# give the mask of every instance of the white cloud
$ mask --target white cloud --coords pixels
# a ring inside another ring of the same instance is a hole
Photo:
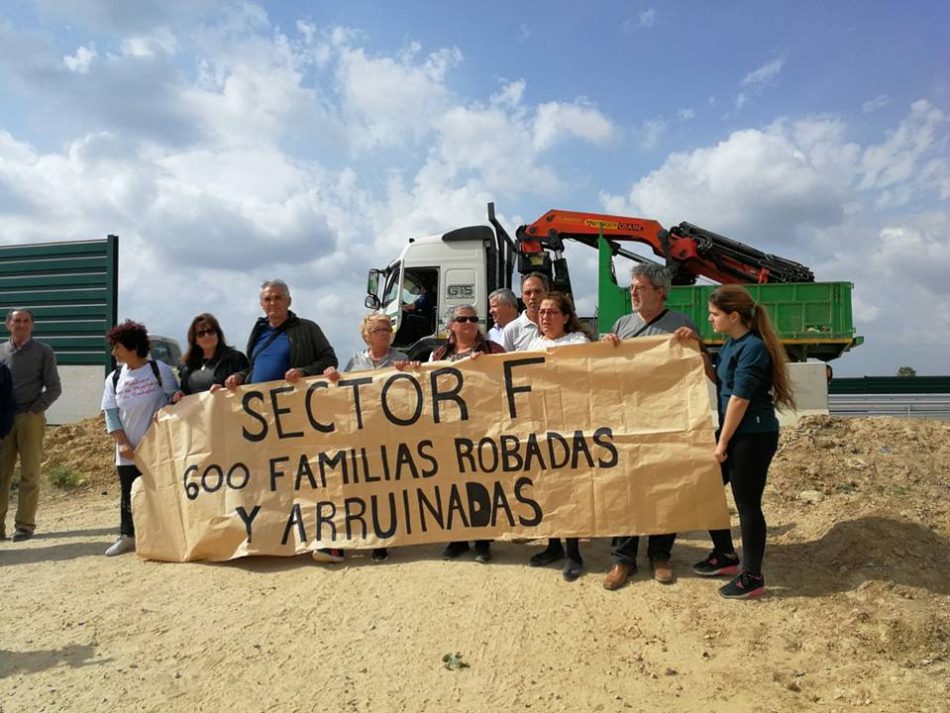
[[[123,40],[122,45],[123,54],[131,57],[144,58],[151,58],[158,54],[174,55],[178,48],[177,39],[168,28],[160,28],[149,35],[140,35],[129,37]]]
[[[766,84],[777,76],[782,70],[784,63],[784,58],[776,58],[748,73],[742,80],[740,84],[743,86],[750,86]]]
[[[113,2],[109,0],[35,0],[43,15],[61,19],[71,27],[91,29],[95,31],[122,34],[150,33],[155,27],[180,23],[186,25],[217,14],[224,17],[241,11],[243,6],[252,4],[243,0],[163,0],[159,2]]]
[[[744,87],[748,89],[740,90],[735,97],[733,105],[732,116],[738,115],[749,102],[752,97],[764,91],[780,73],[784,65],[784,58],[776,58],[746,74],[740,83],[740,87]]]
[[[437,144],[425,167],[420,172],[420,180],[432,186],[448,186],[477,179],[478,184],[499,191],[521,191],[530,185],[535,191],[558,190],[558,180],[552,170],[538,163],[538,152],[561,137],[562,128],[558,124],[556,117],[544,120],[538,133],[533,132],[529,118],[510,115],[499,108],[462,107],[457,105],[445,113],[439,121]]]
[[[525,80],[519,80],[508,82],[502,87],[501,91],[491,96],[490,101],[493,104],[503,105],[514,108],[521,104],[526,85]]]
[[[656,25],[658,20],[658,15],[656,9],[651,7],[636,14],[636,18],[626,19],[623,24],[624,31],[630,31],[638,29],[647,29]]]
[[[303,20],[298,20],[296,23],[296,29],[301,34],[306,45],[313,45],[318,36],[317,27],[314,23]]]
[[[657,21],[657,12],[654,8],[650,8],[638,14],[638,26],[645,28],[653,27]]]
[[[764,129],[738,130],[716,145],[670,155],[661,167],[632,184],[627,195],[603,194],[600,202],[610,213],[655,218],[667,226],[686,220],[764,250],[802,262],[812,268],[818,280],[854,282],[853,311],[857,332],[865,337],[867,345],[844,357],[852,372],[892,373],[903,358],[936,374],[935,353],[950,353],[950,285],[945,278],[950,271],[950,212],[947,208],[947,121],[945,115],[926,101],[917,101],[894,130],[880,144],[861,146],[848,138],[849,128],[840,118],[825,116],[779,120]],[[881,205],[891,208],[896,204],[930,206],[934,208],[896,217],[879,218]],[[901,345],[901,349],[886,349],[887,344]]]
[[[933,354],[947,354],[950,349],[950,311],[944,307],[950,303],[950,286],[945,277],[950,271],[950,243],[945,239],[950,230],[950,212],[946,210],[905,216],[898,222],[890,222],[876,230],[848,225],[856,234],[850,249],[842,245],[833,260],[824,268],[831,278],[854,282],[853,312],[858,334],[864,336],[866,345],[847,357],[863,373],[893,374],[898,366],[907,363],[924,368],[927,373],[944,373],[944,363],[934,361]],[[855,259],[855,248],[860,249],[861,259]]]
[[[938,187],[944,197],[950,170],[945,156],[947,116],[924,99],[912,103],[910,114],[902,120],[897,129],[880,145],[867,147],[862,157],[863,176],[860,187],[864,189],[884,189],[880,202],[881,207],[905,204],[910,198],[909,190],[922,184]],[[926,170],[922,170],[926,159],[936,149],[938,154],[926,162]]]
[[[457,48],[426,50],[414,41],[395,54],[369,53],[356,30],[300,24],[290,36],[270,26],[261,11],[250,8],[224,28],[200,26],[190,33],[126,33],[116,44],[122,52],[85,60],[78,51],[73,59],[90,70],[78,76],[42,41],[5,46],[8,53],[27,46],[30,60],[19,65],[24,83],[40,101],[49,98],[100,130],[74,129],[63,150],[38,150],[8,134],[0,134],[0,232],[4,239],[27,242],[90,237],[110,232],[121,235],[121,315],[141,318],[156,332],[180,337],[193,310],[210,309],[221,318],[232,340],[239,344],[257,313],[256,286],[263,277],[282,276],[291,283],[299,313],[319,319],[344,352],[356,349],[366,268],[390,260],[409,236],[483,221],[487,201],[532,193],[553,201],[582,182],[573,166],[567,182],[547,158],[567,141],[604,145],[617,137],[617,126],[597,108],[583,99],[526,104],[527,82],[511,80],[484,101],[458,98],[451,88],[451,74],[464,60]],[[43,87],[29,81],[31,67],[57,65],[59,69]],[[196,75],[181,72],[177,65],[191,51]]]
[[[886,106],[890,103],[890,99],[887,95],[883,94],[871,100],[867,101],[862,104],[862,111],[865,113],[872,113]]]
[[[666,134],[669,127],[666,121],[658,117],[643,122],[634,132],[634,133],[641,148],[648,150],[655,149],[661,140]]]
[[[286,136],[309,135],[333,137],[338,141],[344,130],[316,90],[304,85],[303,80],[307,59],[313,55],[302,56],[286,36],[278,35],[271,41],[253,37],[217,46],[215,53],[207,56],[200,65],[197,81],[181,88],[175,100],[215,142],[234,144],[275,142]]]
[[[74,72],[83,74],[87,73],[92,62],[97,57],[97,52],[93,43],[88,46],[80,46],[76,51],[74,55],[68,55],[63,58],[64,63],[68,69]]]
[[[537,150],[546,150],[560,140],[571,138],[578,138],[594,144],[601,144],[611,139],[615,133],[615,128],[611,121],[595,108],[577,103],[548,102],[538,106],[534,123],[534,145]]]
[[[901,224],[885,226],[879,233],[878,243],[869,252],[872,269],[888,281],[897,275],[913,275],[912,283],[915,287],[926,292],[930,298],[927,303],[950,305],[950,281],[946,280],[950,272],[950,242],[947,238],[950,233],[950,211],[913,216]],[[944,334],[950,329],[950,310],[936,310],[939,314],[931,314],[931,318],[940,320],[945,324]]]
[[[794,240],[797,226],[834,224],[840,217],[841,189],[823,176],[784,130],[769,132],[745,130],[734,133],[716,146],[670,155],[663,166],[634,184],[627,198],[630,214],[657,218],[667,225],[686,220],[754,244],[761,249],[773,249]]]
[[[146,25],[115,8],[97,21],[122,25],[109,51],[98,54],[90,42],[67,59],[43,35],[15,32],[0,22],[0,61],[23,95],[65,118],[54,148],[40,148],[0,131],[0,235],[7,241],[36,242],[118,233],[121,237],[122,315],[141,318],[156,331],[180,337],[193,312],[209,308],[221,317],[232,340],[239,344],[257,313],[256,290],[260,279],[281,275],[292,284],[297,311],[320,321],[344,357],[361,344],[356,332],[366,268],[391,260],[409,237],[484,221],[485,202],[496,199],[500,210],[527,195],[533,205],[551,205],[598,187],[583,162],[559,150],[571,142],[606,147],[621,133],[613,119],[588,100],[558,97],[532,105],[526,79],[499,81],[489,97],[459,96],[455,74],[468,69],[458,48],[429,48],[408,39],[399,52],[374,51],[361,31],[300,21],[286,35],[259,6],[245,4],[227,25],[171,26],[162,13]],[[659,218],[667,226],[685,219],[812,266],[821,279],[855,280],[858,317],[868,339],[887,340],[887,319],[908,314],[906,330],[936,332],[916,304],[946,304],[947,200],[950,196],[946,115],[927,102],[916,102],[901,123],[877,145],[857,145],[843,119],[831,116],[787,118],[735,132],[708,146],[669,155],[661,166],[629,184],[622,196],[605,189],[601,200],[609,212]],[[777,76],[783,65],[777,60],[748,74],[737,99],[737,109]],[[657,116],[628,131],[644,149],[662,147],[669,125]],[[906,283],[912,274],[914,285],[895,297],[877,286]],[[595,256],[587,250],[571,266],[593,270]],[[675,114],[683,122],[696,116],[688,106]],[[592,290],[581,295],[581,305],[592,306]],[[508,227],[519,224],[518,216],[501,216]],[[911,218],[893,209],[913,205]],[[876,217],[881,206],[889,210],[887,221]]]
[[[448,109],[452,96],[444,82],[447,72],[462,61],[462,53],[456,48],[441,49],[427,56],[420,63],[414,58],[417,53],[410,47],[401,58],[382,56],[370,57],[363,49],[344,46],[340,51],[337,75],[343,100],[342,109],[352,142],[364,150],[382,146],[403,146],[418,140],[432,129],[434,122]]]

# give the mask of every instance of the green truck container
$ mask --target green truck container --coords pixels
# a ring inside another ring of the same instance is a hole
[[[851,297],[852,284],[848,282],[823,283],[784,283],[744,285],[756,301],[767,308],[791,360],[802,361],[811,358],[828,361],[863,343],[863,337],[856,336],[853,324]],[[614,272],[611,245],[602,237],[599,242],[599,281],[598,328],[601,333],[609,332],[617,318],[632,311],[628,286],[619,287]],[[685,313],[696,323],[705,342],[713,348],[723,343],[722,336],[714,333],[706,318],[708,297],[716,285],[673,286],[667,300],[667,308]]]

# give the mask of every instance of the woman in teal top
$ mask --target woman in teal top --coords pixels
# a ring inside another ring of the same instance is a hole
[[[735,551],[729,529],[712,531],[713,553],[693,567],[696,573],[704,576],[737,575],[718,591],[726,598],[747,598],[765,594],[765,584],[761,569],[766,539],[766,524],[761,505],[769,466],[778,444],[779,425],[775,413],[775,406],[794,408],[784,349],[763,306],[755,303],[747,290],[737,284],[718,287],[709,297],[709,320],[714,330],[727,336],[712,365],[707,359],[707,374],[716,383],[720,427],[714,456],[721,466],[724,481],[731,485],[739,516],[743,549],[742,567]],[[676,331],[678,336],[699,339],[698,335],[687,328]]]

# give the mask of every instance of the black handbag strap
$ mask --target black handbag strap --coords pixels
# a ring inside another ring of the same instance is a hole
[[[289,320],[287,320],[278,327],[274,329],[265,341],[258,347],[253,348],[248,360],[250,369],[253,370],[254,362],[259,355],[285,331],[285,328]]]
[[[147,361],[151,367],[153,375],[154,375],[160,387],[163,386],[159,368],[156,362],[152,360]],[[116,393],[118,382],[120,377],[121,367],[119,367],[113,371],[112,376],[113,389]]]
[[[648,322],[639,328],[631,337],[636,337],[641,335],[644,331],[664,317],[668,313],[668,309],[664,309],[664,310]]]

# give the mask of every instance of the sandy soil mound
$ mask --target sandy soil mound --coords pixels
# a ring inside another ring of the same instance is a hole
[[[658,709],[677,711],[947,711],[950,683],[950,425],[923,420],[810,418],[784,431],[765,496],[770,539],[765,562],[770,595],[757,602],[729,602],[714,595],[717,583],[693,575],[688,567],[708,550],[706,533],[683,533],[673,550],[678,582],[663,588],[641,571],[625,589],[607,593],[600,584],[609,562],[607,542],[584,544],[587,572],[577,583],[565,584],[556,569],[528,569],[532,546],[498,543],[492,564],[439,560],[440,547],[399,548],[384,565],[353,551],[344,565],[317,566],[307,558],[252,558],[226,564],[168,565],[101,556],[118,520],[111,443],[98,418],[49,430],[46,461],[72,467],[89,481],[81,488],[65,492],[45,485],[39,536],[26,543],[0,543],[0,567],[8,595],[0,612],[0,711],[304,711],[317,710],[372,711],[608,711]]]
[[[106,433],[104,417],[101,415],[74,423],[48,427],[44,442],[44,457],[42,467],[47,472],[56,466],[63,466],[71,470],[84,481],[88,489],[111,485],[115,479],[115,458],[114,443],[111,437]]]

